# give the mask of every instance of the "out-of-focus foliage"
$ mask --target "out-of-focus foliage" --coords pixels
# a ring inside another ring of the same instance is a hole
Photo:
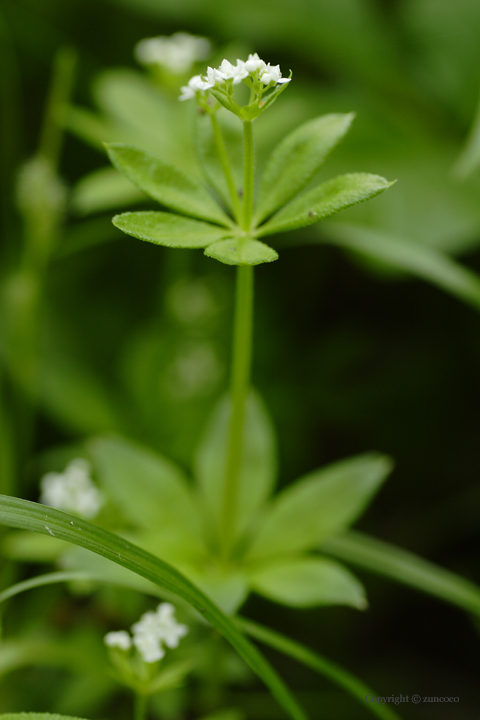
[[[337,174],[371,171],[399,182],[381,197],[320,226],[285,235],[279,262],[258,271],[254,379],[271,410],[279,434],[280,494],[268,510],[271,524],[292,478],[374,447],[396,458],[396,470],[359,527],[390,542],[385,545],[358,533],[333,536],[320,550],[358,567],[370,601],[368,614],[333,608],[297,612],[251,596],[244,612],[337,659],[370,682],[381,695],[415,690],[424,695],[459,694],[465,714],[477,712],[476,678],[467,657],[476,644],[461,613],[380,580],[372,572],[402,581],[477,613],[478,558],[472,547],[479,531],[478,430],[480,183],[479,169],[480,5],[476,0],[340,0],[244,2],[236,7],[214,0],[137,0],[3,1],[0,17],[0,114],[1,250],[0,491],[38,500],[38,479],[83,454],[85,438],[98,434],[96,479],[106,488],[115,482],[101,467],[100,451],[109,432],[129,437],[125,452],[141,443],[149,454],[172,457],[184,473],[191,465],[208,417],[227,385],[232,301],[231,276],[217,263],[184,250],[181,256],[125,238],[110,224],[111,211],[152,209],[146,197],[107,164],[103,142],[128,143],[172,162],[200,179],[199,148],[209,178],[221,198],[223,192],[206,119],[178,102],[175,86],[160,90],[156,78],[134,65],[132,48],[143,37],[183,30],[209,36],[215,46],[209,64],[255,51],[294,72],[291,88],[257,124],[257,166],[262,170],[273,147],[295,127],[320,115],[356,112],[352,130],[314,180],[324,181]],[[34,710],[89,717],[130,717],[130,703],[106,673],[101,633],[128,624],[149,606],[144,594],[78,579],[68,585],[33,589],[5,605],[0,653],[0,711]],[[273,700],[254,688],[249,671],[201,624],[188,650],[199,657],[188,702],[175,690],[152,702],[152,716],[176,720],[186,713],[225,720],[277,716]],[[55,52],[67,44],[79,55],[71,103],[52,123],[66,132],[63,150],[45,165],[38,153],[42,114]],[[24,578],[29,568],[14,561],[45,562],[62,554],[70,568],[83,567],[85,553],[58,547],[50,536],[6,535],[0,577],[3,589]],[[363,710],[283,658],[277,665],[315,718],[319,707],[332,720],[361,716]],[[110,508],[105,524],[141,536],[135,522],[140,498],[119,494],[119,508]],[[267,572],[252,583],[272,597],[292,588],[289,566],[273,578]],[[223,120],[238,176],[243,156],[236,127]],[[55,210],[33,229],[28,216],[41,194]],[[119,575],[89,557],[91,574],[118,583]],[[208,477],[208,511],[215,517],[214,471]],[[300,565],[302,587],[306,594],[316,570]],[[194,536],[196,528],[185,504],[185,522]],[[244,595],[243,579],[227,589]],[[178,142],[196,129],[197,143]],[[393,544],[406,547],[431,561],[398,550]],[[305,651],[291,645],[292,657]],[[269,481],[255,487],[260,496]]]

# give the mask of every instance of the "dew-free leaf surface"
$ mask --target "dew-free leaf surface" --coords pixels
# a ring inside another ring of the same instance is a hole
[[[139,149],[120,143],[113,143],[106,146],[108,154],[114,166],[130,179],[134,184],[158,202],[176,212],[229,227],[231,223],[228,218],[202,184],[176,167]]]
[[[257,230],[257,235],[261,237],[269,234],[291,230],[310,225],[354,205],[370,199],[383,192],[392,184],[380,176],[362,173],[339,176],[312,189],[294,199],[277,213],[264,225]]]
[[[229,235],[231,231],[208,223],[165,212],[149,211],[123,213],[114,217],[112,221],[115,226],[124,232],[137,238],[155,244],[175,248],[203,248]]]
[[[347,132],[354,117],[352,114],[332,114],[319,117],[304,123],[287,136],[274,150],[267,164],[260,183],[258,205],[255,215],[256,225],[285,204],[305,187],[322,165],[328,154]]]
[[[282,492],[273,500],[253,541],[247,556],[249,560],[261,560],[262,558],[316,548],[322,540],[342,531],[359,516],[392,469],[391,459],[383,455],[374,453],[369,453],[334,463],[311,473],[294,483]]]

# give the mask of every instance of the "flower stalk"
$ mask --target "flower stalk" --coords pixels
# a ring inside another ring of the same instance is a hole
[[[231,410],[229,428],[223,502],[220,533],[222,555],[224,560],[230,557],[234,545],[236,526],[236,512],[238,503],[239,485],[244,438],[245,415],[246,405],[250,384],[250,375],[252,348],[253,308],[253,265],[237,266],[236,292],[231,383]]]
[[[211,111],[210,114],[214,138],[218,154],[227,185],[232,204],[233,213],[236,221],[239,222],[241,215],[241,205],[239,196],[224,141],[218,121],[216,111]]]

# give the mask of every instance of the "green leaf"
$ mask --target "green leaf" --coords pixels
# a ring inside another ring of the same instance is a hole
[[[480,276],[457,262],[446,254],[434,248],[378,230],[353,226],[334,222],[322,227],[323,233],[319,241],[323,243],[336,245],[373,258],[435,285],[464,301],[478,310],[480,306]]]
[[[232,226],[231,221],[216,203],[203,185],[177,168],[141,150],[119,143],[106,145],[108,154],[113,164],[136,185],[148,195],[170,209],[180,213],[212,222],[228,227]]]
[[[238,486],[239,490],[236,523],[236,538],[249,529],[272,490],[276,473],[276,448],[274,431],[265,407],[257,394],[251,392],[247,402],[244,432],[243,455]],[[230,402],[228,398],[223,398],[215,409],[194,459],[194,467],[205,503],[213,526],[218,530],[222,511],[227,451],[230,410]]]
[[[117,215],[112,220],[113,224],[122,231],[137,238],[154,244],[177,248],[203,248],[229,235],[229,231],[207,223],[186,218],[172,213],[149,211],[140,212],[129,212]]]
[[[1,547],[2,555],[7,558],[23,562],[55,562],[67,546],[62,542],[57,539],[46,536],[38,537],[26,532],[12,531],[6,534],[2,540]]]
[[[289,134],[274,150],[268,162],[262,177],[259,192],[258,205],[255,215],[255,221],[257,225],[287,202],[305,187],[322,165],[327,155],[342,138],[348,130],[354,117],[353,113],[348,114],[330,114],[308,121]]]
[[[71,199],[73,210],[80,215],[86,215],[118,207],[145,202],[147,199],[144,194],[123,175],[119,174],[114,168],[106,167],[84,176],[74,187]]]
[[[252,621],[237,616],[236,621],[243,630],[257,640],[291,657],[325,677],[344,690],[359,701],[364,708],[383,720],[400,720],[398,716],[389,706],[366,701],[367,696],[378,698],[378,694],[360,680],[334,662],[281,634]]]
[[[305,720],[305,715],[288,689],[280,678],[258,650],[251,644],[231,620],[217,608],[215,604],[180,573],[168,564],[121,538],[81,519],[39,504],[6,496],[0,496],[0,524],[50,535],[83,547],[127,568],[187,601],[220,633],[225,637],[256,674],[260,677],[286,712],[296,720]]]
[[[219,156],[213,132],[210,114],[197,114],[195,128],[196,149],[204,172],[210,184],[221,198],[226,207],[231,207],[232,202]],[[219,112],[217,116],[217,121],[226,146],[236,188],[241,188],[243,181],[243,136],[241,123],[229,112]]]
[[[320,548],[331,555],[429,594],[480,616],[480,587],[471,582],[412,553],[385,542],[355,531],[350,531],[340,536],[329,540]]]
[[[160,455],[129,440],[118,438],[101,438],[91,441],[88,446],[97,469],[99,481],[112,499],[121,509],[125,517],[138,527],[158,533],[160,546],[182,545],[196,556],[203,545],[200,521],[194,499],[186,478],[180,468]]]
[[[468,137],[464,148],[454,167],[454,171],[459,178],[464,179],[473,174],[480,167],[480,102]]]
[[[248,560],[256,560],[285,553],[291,553],[317,547],[320,542],[330,536],[341,532],[361,514],[392,469],[392,462],[388,457],[374,453],[369,453],[331,464],[318,470],[297,481],[277,496],[272,503],[248,552]]]
[[[257,265],[274,261],[278,259],[278,253],[265,244],[261,242],[248,238],[233,238],[221,241],[208,246],[204,254],[228,265]]]
[[[257,232],[258,236],[286,231],[310,225],[349,207],[375,197],[393,184],[379,176],[361,173],[339,176],[326,182],[294,199],[277,213],[264,225],[259,228]]]
[[[300,557],[276,561],[264,564],[250,573],[251,586],[253,590],[275,601],[288,605],[298,607],[306,607],[337,604],[348,605],[361,609],[365,609],[367,604],[363,587],[359,581],[348,570],[338,563],[323,558],[309,557]]]

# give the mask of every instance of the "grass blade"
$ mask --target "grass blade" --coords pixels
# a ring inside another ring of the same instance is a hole
[[[12,497],[0,495],[0,524],[50,535],[90,550],[130,570],[187,601],[192,606],[225,637],[250,667],[262,680],[279,703],[293,720],[306,720],[306,716],[287,687],[262,655],[237,627],[214,603],[179,572],[159,559],[122,538],[77,517],[39,504]]]
[[[368,710],[378,717],[384,720],[400,720],[399,716],[387,705],[365,701],[367,696],[375,697],[379,696],[374,691],[361,681],[335,663],[287,637],[251,621],[238,617],[237,621],[241,628],[255,639],[297,660],[327,678],[340,687],[356,699]]]

